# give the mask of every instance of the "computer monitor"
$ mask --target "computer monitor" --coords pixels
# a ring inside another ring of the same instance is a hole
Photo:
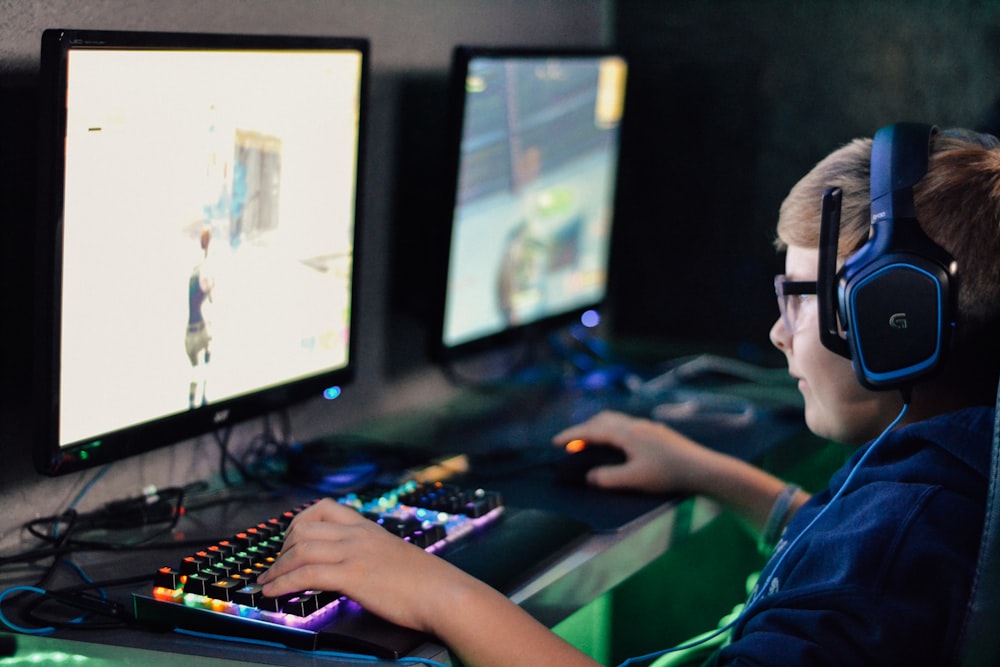
[[[366,39],[104,31],[45,30],[41,42],[40,216],[33,293],[37,308],[34,461],[39,472],[59,475],[191,438],[326,393],[333,395],[352,378],[360,165],[368,46]]]
[[[447,360],[514,340],[525,333],[565,323],[600,305],[606,298],[621,126],[624,110],[627,64],[623,55],[598,50],[508,49],[459,46],[453,51],[451,79],[452,135],[448,150],[453,164],[450,230],[440,304],[440,335],[435,337],[436,351]]]

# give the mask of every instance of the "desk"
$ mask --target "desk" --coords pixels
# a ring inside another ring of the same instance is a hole
[[[702,522],[686,520],[692,514],[702,518],[714,516],[718,510],[706,500],[676,499],[645,500],[647,507],[622,525],[596,530],[550,563],[541,564],[507,594],[547,626],[553,627],[596,598],[606,594],[667,552],[676,540],[698,529]],[[354,665],[358,664],[319,653],[297,652],[271,647],[247,647],[209,639],[171,634],[157,634],[137,629],[113,629],[83,633],[61,630],[50,643],[43,638],[24,638],[25,647],[32,651],[73,647],[77,654],[98,657],[113,655],[118,664],[130,660],[142,665],[177,664],[177,654],[184,654],[188,663],[196,666],[203,660],[234,660],[243,664],[303,665]],[[547,440],[546,435],[569,422],[589,415],[580,411],[622,406],[608,400],[589,402],[572,399],[559,404],[574,406],[571,416],[551,410],[531,421],[513,420],[502,434],[483,434],[482,422],[471,421],[457,426],[452,413],[444,409],[445,419],[417,417],[424,431],[415,430],[412,423],[382,420],[362,436],[392,439],[402,430],[418,441],[438,443],[444,452],[454,452],[455,443],[477,442],[482,446],[518,441],[522,437]],[[281,511],[297,502],[294,492],[283,497],[234,506],[224,506],[185,517],[179,529],[190,535],[208,527],[250,525],[271,511]],[[177,562],[168,554],[131,554],[125,558],[112,558],[99,554],[88,554],[78,562],[97,581],[127,574],[151,573],[162,565]],[[413,654],[450,664],[454,663],[445,647],[429,641]],[[802,430],[801,424],[791,420],[786,431],[776,431],[768,424],[770,444]],[[548,503],[551,495],[542,494],[532,498],[507,497],[508,504],[517,508],[520,499],[540,504]],[[177,552],[179,557],[191,552],[187,546]],[[314,494],[302,490],[303,499]],[[376,664],[395,664],[388,660]]]

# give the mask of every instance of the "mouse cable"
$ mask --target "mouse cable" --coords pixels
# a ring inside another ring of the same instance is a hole
[[[14,586],[0,592],[0,604],[8,595],[20,593],[34,593],[40,596],[42,600],[51,599],[85,612],[90,612],[112,617],[119,621],[126,621],[131,620],[131,614],[126,606],[108,599],[87,594],[79,593],[70,594],[48,590],[33,586]],[[56,631],[55,625],[39,627],[28,627],[19,625],[11,621],[0,609],[0,624],[15,632],[32,635],[49,635]],[[64,625],[68,626],[83,622],[84,617],[80,617]]]
[[[85,583],[61,589],[47,589],[40,586],[24,585],[10,587],[0,592],[0,607],[6,597],[27,594],[35,594],[39,596],[38,600],[26,606],[24,610],[31,620],[38,620],[34,615],[34,610],[44,602],[50,600],[82,611],[86,614],[95,614],[113,619],[118,623],[130,623],[134,620],[131,608],[127,605],[109,598],[103,589],[113,587],[131,585],[149,580],[149,575],[133,576],[95,582],[80,569],[79,574],[85,579]],[[0,609],[0,624],[13,631],[24,634],[43,635],[50,634],[61,627],[70,627],[87,630],[92,624],[86,623],[86,615],[64,622],[50,622],[49,626],[37,627],[26,627],[18,625],[6,617]]]

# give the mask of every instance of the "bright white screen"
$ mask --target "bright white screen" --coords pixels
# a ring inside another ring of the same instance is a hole
[[[362,56],[358,51],[71,50],[69,56],[61,304],[60,441],[62,445],[347,365]],[[203,295],[200,324],[191,326],[191,275],[198,266],[197,289]],[[189,328],[211,337],[207,348],[188,355]],[[204,252],[201,239],[206,231],[211,238]]]

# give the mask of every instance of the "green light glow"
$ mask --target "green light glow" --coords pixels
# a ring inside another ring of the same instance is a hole
[[[60,651],[38,651],[23,655],[19,655],[14,657],[0,658],[0,666],[5,667],[16,665],[77,665],[84,664],[91,661],[90,657],[82,655],[68,653]]]

